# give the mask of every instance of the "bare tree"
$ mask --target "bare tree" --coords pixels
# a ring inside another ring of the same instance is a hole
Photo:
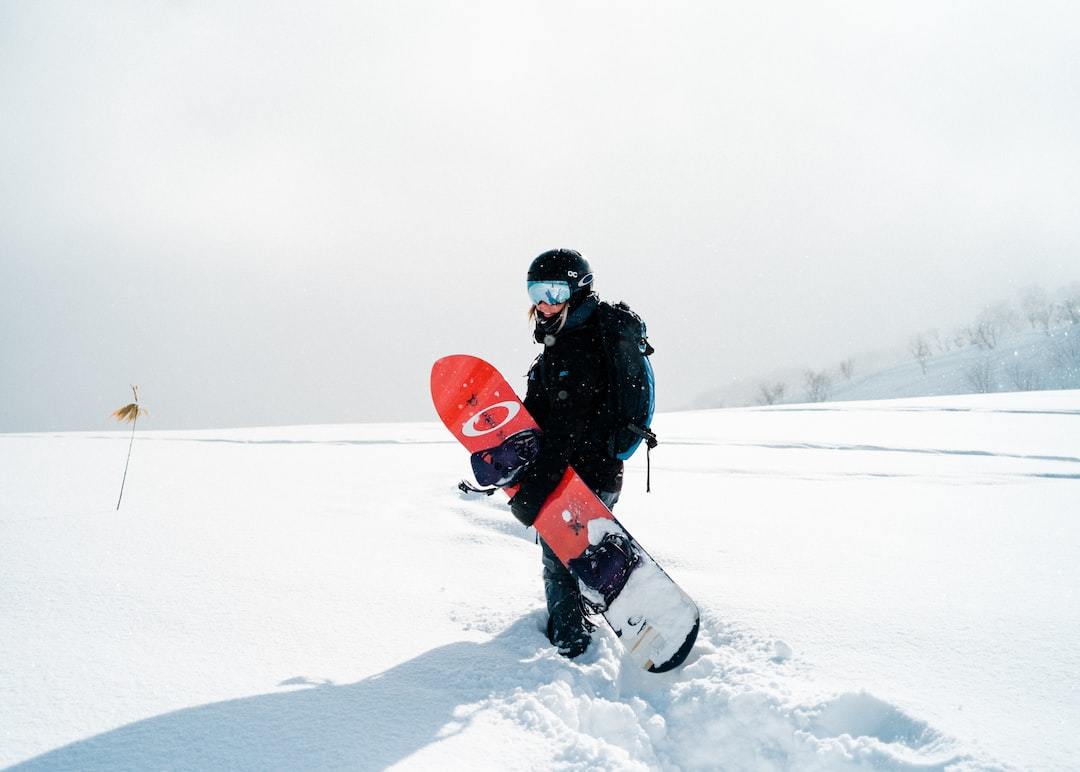
[[[936,349],[938,354],[945,354],[948,350],[947,342],[943,341],[942,336],[937,328],[928,330],[925,334],[928,342]]]
[[[1017,391],[1033,391],[1041,388],[1041,379],[1035,371],[1026,367],[1019,362],[1012,362],[1006,369],[1006,374],[1012,387]]]
[[[1042,329],[1045,333],[1049,333],[1050,326],[1054,311],[1054,307],[1046,291],[1041,286],[1033,285],[1021,290],[1021,297],[1020,301],[1021,309],[1032,329]]]
[[[855,368],[855,362],[853,358],[848,358],[839,363],[839,371],[844,379],[850,381],[853,376]]]
[[[777,382],[772,384],[764,383],[760,383],[757,399],[757,404],[762,405],[770,405],[782,402],[786,391],[785,383]]]
[[[991,350],[996,347],[998,335],[1000,331],[998,327],[991,323],[983,323],[977,322],[963,328],[962,332],[966,337],[967,345],[983,350]]]
[[[807,398],[808,402],[824,402],[828,400],[831,392],[832,383],[832,379],[826,371],[817,372],[809,370],[804,373],[804,380],[806,388]]]
[[[932,354],[930,343],[925,334],[919,333],[910,340],[909,345],[909,350],[920,366],[923,374],[925,375],[927,371],[927,362]]]
[[[985,356],[964,369],[964,377],[970,387],[977,393],[990,393],[993,389],[993,365],[989,356]]]
[[[1073,325],[1080,324],[1080,282],[1074,282],[1060,291],[1060,301],[1058,305],[1058,317],[1061,322]]]
[[[974,337],[976,345],[980,348],[990,350],[995,349],[1001,333],[1001,327],[989,319],[981,319],[974,327]]]
[[[1055,366],[1067,372],[1070,377],[1080,380],[1080,334],[1069,327],[1054,336],[1050,346],[1050,357]]]
[[[973,327],[967,327],[969,338],[973,344],[982,349],[991,350],[996,347],[1002,334],[1009,328],[1014,327],[1016,320],[1016,316],[1012,309],[1005,303],[1001,302],[984,308],[977,318]]]

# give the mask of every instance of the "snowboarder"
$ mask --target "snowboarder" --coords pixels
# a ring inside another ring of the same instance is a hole
[[[574,249],[555,249],[540,254],[529,267],[527,278],[535,340],[545,346],[529,370],[527,392],[523,403],[543,431],[539,454],[522,479],[520,488],[509,504],[516,518],[531,525],[541,508],[570,465],[609,508],[614,508],[622,485],[624,462],[612,455],[610,440],[614,433],[608,378],[610,370],[597,312],[600,300],[593,290],[593,274],[586,259]],[[585,615],[576,580],[541,538],[543,576],[549,617],[546,634],[562,655],[571,659],[585,652],[591,640],[593,626]]]

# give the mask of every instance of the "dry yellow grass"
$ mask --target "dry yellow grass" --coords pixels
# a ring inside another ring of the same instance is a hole
[[[138,387],[134,385],[132,387],[135,399],[135,402],[127,404],[110,414],[119,421],[133,423],[140,417],[148,415],[147,411],[140,406],[138,400]]]
[[[117,510],[119,509],[123,494],[135,433],[135,425],[138,418],[148,414],[146,410],[139,405],[138,388],[136,385],[132,385],[133,392],[135,401],[123,406],[112,413],[112,417],[116,418],[118,421],[132,423],[132,433],[123,475],[120,492],[117,503]]]

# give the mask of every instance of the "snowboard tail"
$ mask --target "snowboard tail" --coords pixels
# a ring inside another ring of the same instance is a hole
[[[692,649],[700,625],[698,607],[635,540],[572,468],[568,468],[558,486],[545,502],[533,526],[578,582],[583,600],[592,612],[602,614],[625,648],[630,659],[651,672],[664,672],[680,665]],[[491,364],[469,355],[455,355],[437,360],[431,371],[431,393],[440,419],[472,455],[471,461],[478,483],[502,487],[510,496],[516,491],[515,485],[538,451],[542,433],[511,387]]]

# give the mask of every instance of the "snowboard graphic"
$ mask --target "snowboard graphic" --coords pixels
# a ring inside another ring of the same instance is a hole
[[[680,665],[688,655],[698,633],[699,613],[695,604],[641,547],[573,470],[569,468],[558,486],[544,504],[533,527],[577,579],[583,598],[591,610],[602,614],[625,647],[631,659],[650,672],[664,672]],[[491,364],[466,354],[440,358],[431,369],[431,394],[440,419],[472,455],[472,468],[480,484],[501,486],[511,496],[516,490],[515,484],[537,452],[543,435],[511,387]]]

